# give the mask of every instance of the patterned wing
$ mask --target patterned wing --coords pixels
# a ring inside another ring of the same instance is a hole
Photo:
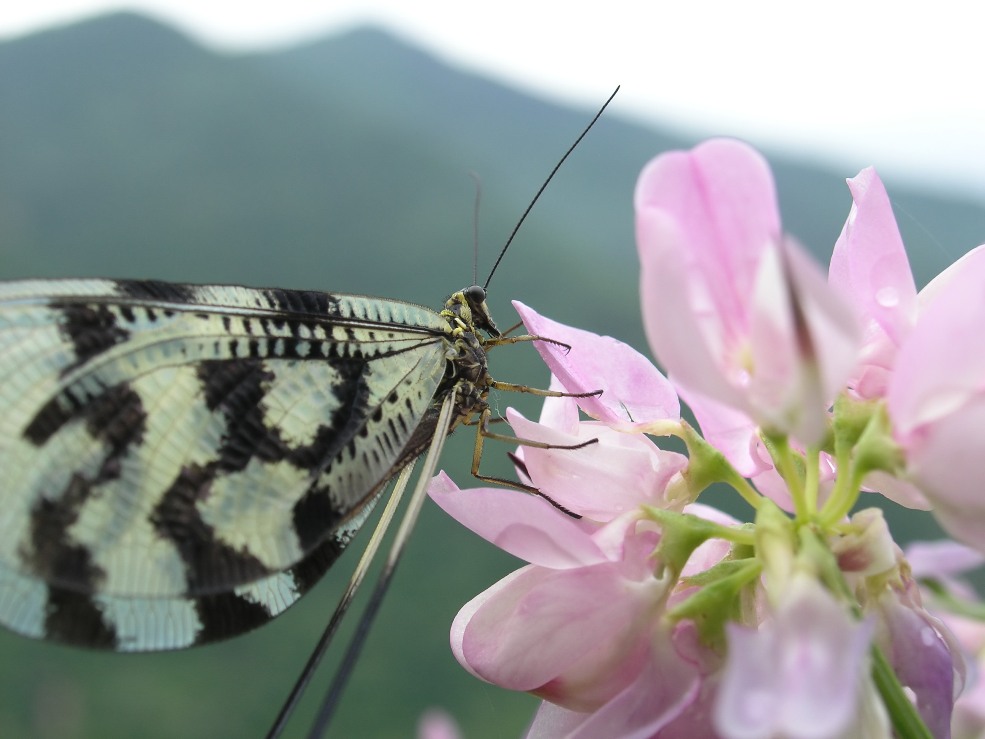
[[[384,483],[420,451],[446,364],[448,324],[434,311],[407,303],[324,293],[128,281],[76,280],[0,284],[0,622],[21,634],[126,651],[177,648],[238,634],[271,619],[300,597],[332,563],[363,520]]]

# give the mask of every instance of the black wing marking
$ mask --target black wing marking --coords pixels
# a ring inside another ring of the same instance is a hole
[[[21,633],[89,645],[131,650],[175,648],[236,634],[263,623],[294,602],[333,561],[383,484],[415,455],[447,364],[448,324],[437,313],[412,304],[328,293],[98,280],[12,282],[0,287],[0,468],[5,472],[0,494],[0,621]]]

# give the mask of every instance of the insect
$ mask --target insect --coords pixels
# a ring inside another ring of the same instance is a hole
[[[181,649],[245,633],[276,617],[306,593],[339,556],[372,509],[384,485],[431,444],[487,409],[486,395],[495,385],[486,368],[486,350],[505,341],[486,308],[484,287],[476,285],[454,293],[439,312],[401,301],[331,293],[145,281],[88,279],[24,281],[0,284],[0,470],[0,623],[19,634],[76,645],[127,652]]]
[[[123,651],[179,649],[237,635],[275,617],[305,593],[342,552],[388,479],[423,451],[431,439],[441,404],[454,392],[451,426],[473,413],[490,386],[479,329],[498,335],[485,307],[482,287],[455,293],[440,314],[411,304],[345,295],[127,281],[73,280],[11,283],[0,287],[0,408],[0,467],[6,470],[0,557],[0,622],[26,636]]]

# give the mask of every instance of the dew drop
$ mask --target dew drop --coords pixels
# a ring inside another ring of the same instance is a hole
[[[876,294],[876,301],[882,308],[892,308],[897,306],[900,301],[899,291],[893,287],[885,287],[878,290]]]

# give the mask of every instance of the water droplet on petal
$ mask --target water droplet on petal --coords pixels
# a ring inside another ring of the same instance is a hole
[[[897,306],[900,301],[899,291],[894,287],[886,287],[879,289],[876,293],[876,301],[878,305],[884,308],[892,308]]]

